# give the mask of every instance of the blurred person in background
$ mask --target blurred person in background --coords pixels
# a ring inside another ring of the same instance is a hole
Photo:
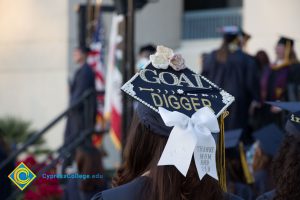
[[[225,146],[226,152],[225,150],[226,160],[226,174],[227,188],[228,192],[232,193],[241,197],[246,200],[252,200],[253,198],[252,184],[254,183],[253,177],[249,169],[248,164],[246,159],[244,146],[241,139],[243,133],[242,129],[234,129],[236,130],[225,131]]]
[[[253,133],[254,138],[255,137],[257,145],[254,153],[253,164],[253,172],[255,181],[254,186],[254,192],[256,196],[260,195],[266,192],[271,190],[274,186],[274,180],[272,179],[271,172],[272,162],[283,140],[284,136],[283,132],[274,124],[270,124],[260,129]]]
[[[299,188],[300,182],[299,176],[300,172],[300,164],[299,160],[300,152],[300,102],[273,102],[272,105],[277,106],[281,108],[291,112],[285,125],[286,135],[274,160],[272,164],[272,175],[274,180],[275,186],[271,191],[265,193],[256,199],[258,200],[293,200],[300,199],[300,192]]]
[[[281,146],[278,154],[275,158],[272,167],[272,174],[274,178],[275,185],[274,189],[264,194],[257,198],[257,200],[293,200],[300,199],[300,192],[299,188],[300,180],[299,182],[300,166],[299,160],[300,150],[300,137],[291,136],[287,136],[284,140],[282,146]]]
[[[14,162],[9,162],[5,167],[1,169],[0,178],[0,191],[1,189],[0,195],[0,199],[6,199],[12,194],[13,190],[11,183],[11,182],[8,177],[8,176],[14,169]],[[0,162],[1,162],[8,158],[8,156],[10,153],[10,148],[3,137],[1,136],[4,135],[1,129],[0,130]]]
[[[89,175],[91,176],[96,175],[100,176],[96,178],[91,178],[84,180],[80,180],[79,186],[80,194],[80,199],[83,200],[90,200],[95,194],[104,190],[107,189],[107,185],[105,180],[103,176],[104,172],[104,170],[102,162],[102,154],[100,150],[95,147],[91,146],[82,145],[81,147],[77,149],[76,154],[76,159],[78,171],[79,174]]]
[[[139,52],[136,63],[136,72],[137,72],[142,69],[144,68],[145,64],[146,64],[150,61],[149,60],[150,55],[155,53],[156,52],[156,48],[152,44],[148,44],[146,45],[145,45],[141,47],[140,46]]]
[[[69,105],[73,105],[77,101],[87,92],[91,91],[95,92],[95,75],[91,67],[86,62],[87,55],[89,51],[89,49],[85,47],[79,47],[74,49],[73,55],[73,59],[75,63],[79,66],[72,81],[70,85],[70,96]],[[92,107],[87,114],[85,108],[86,104],[82,103],[69,112],[66,127],[64,138],[64,145],[68,145],[72,143],[79,135],[85,129],[90,127],[94,127],[95,122],[96,118],[96,109],[97,103],[96,98],[96,93],[88,97],[88,105]],[[76,152],[71,152],[71,158],[67,161],[66,165],[70,165],[74,159],[74,153]],[[91,140],[89,137],[86,142],[91,144]]]
[[[214,51],[209,55],[204,63],[202,75],[206,77],[220,87],[235,97],[235,102],[227,109],[230,113],[225,122],[225,129],[230,130],[240,128],[247,128],[251,102],[258,102],[259,98],[259,80],[256,63],[253,57],[243,52],[242,47],[244,38],[242,32],[238,27],[232,26],[222,28],[223,36],[223,42],[220,48]]]
[[[267,124],[264,123],[265,120],[264,118],[265,118],[264,114],[262,114],[262,107],[263,103],[259,103],[261,104],[258,104],[251,110],[252,114],[250,119],[250,123],[253,129],[253,130],[257,130]],[[255,58],[257,65],[259,74],[259,78],[261,81],[263,73],[270,65],[270,62],[268,54],[264,51],[262,50],[260,50],[256,53]]]
[[[266,68],[270,66],[270,60],[268,55],[264,50],[260,50],[256,53],[255,57],[255,61],[256,59],[257,64],[260,74],[262,74],[262,73],[265,69]]]
[[[277,43],[275,50],[276,54],[276,58],[275,62],[265,69],[262,75],[261,84],[261,96],[262,102],[269,101],[300,101],[300,65],[295,52],[294,47],[294,40],[290,38],[285,37],[281,37]],[[280,109],[273,106],[267,105],[263,105],[260,114],[264,124],[269,124],[267,123],[273,122],[282,127],[283,121],[283,114]]]

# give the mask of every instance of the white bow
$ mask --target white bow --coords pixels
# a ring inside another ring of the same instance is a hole
[[[217,117],[209,107],[203,107],[193,114],[191,118],[184,114],[176,111],[171,112],[159,106],[159,112],[166,125],[170,127],[174,126],[171,132],[161,157],[158,163],[158,166],[169,165],[174,165],[185,177],[189,168],[193,153],[197,170],[200,180],[207,174],[218,180],[218,177],[216,167],[216,144],[211,132],[215,133],[219,132],[219,127]]]

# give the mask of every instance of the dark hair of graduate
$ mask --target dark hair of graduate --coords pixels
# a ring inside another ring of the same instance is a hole
[[[291,136],[287,136],[284,140],[280,148],[279,152],[275,158],[272,168],[272,173],[274,178],[275,184],[276,194],[273,200],[291,200],[300,199],[300,192],[299,188],[300,182],[300,161],[299,163],[300,157],[300,137]]]
[[[192,159],[191,165],[185,178],[174,166],[156,166],[167,142],[167,138],[153,133],[149,128],[140,123],[136,113],[133,118],[127,141],[125,147],[123,157],[123,163],[114,178],[112,183],[114,187],[127,183],[149,171],[148,178],[149,178],[142,192],[144,196],[140,199],[155,200],[187,200],[202,199],[223,200],[223,192],[218,182],[214,179],[206,175],[200,182],[195,166],[194,159]]]

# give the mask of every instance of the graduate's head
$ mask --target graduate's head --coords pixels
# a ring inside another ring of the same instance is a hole
[[[290,38],[285,37],[281,37],[278,41],[275,48],[275,51],[277,59],[286,61],[287,62],[293,62],[291,63],[297,62],[297,58],[294,49],[294,40]]]
[[[295,133],[290,134],[292,135],[287,135],[284,140],[279,150],[279,151],[272,164],[272,176],[275,184],[276,194],[275,199],[281,200],[290,199],[300,199],[300,193],[299,189],[300,181],[299,177],[300,173],[300,161],[299,163],[300,155],[300,137]]]
[[[83,64],[86,60],[88,54],[90,50],[88,47],[76,47],[73,51],[73,59],[76,64]]]
[[[280,129],[274,124],[270,124],[254,132],[253,135],[255,138],[258,145],[255,151],[253,163],[253,167],[255,171],[269,168],[272,160],[275,155],[276,155],[284,137],[284,135]]]

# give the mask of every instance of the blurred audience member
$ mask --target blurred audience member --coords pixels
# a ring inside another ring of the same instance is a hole
[[[271,172],[272,161],[278,150],[282,142],[284,135],[280,129],[274,124],[269,125],[264,127],[260,129],[253,133],[254,138],[255,137],[258,144],[254,154],[253,167],[255,182],[254,187],[254,191],[256,195],[260,195],[272,189],[274,185],[274,180],[272,179]]]
[[[87,128],[94,127],[96,116],[96,104],[97,106],[96,97],[95,93],[88,98],[88,102],[83,103],[79,105],[69,112],[67,122],[64,138],[64,145],[70,145],[74,139],[78,137],[81,132]],[[75,63],[80,66],[76,72],[73,80],[70,86],[70,100],[69,104],[72,105],[77,101],[87,92],[91,91],[95,91],[95,75],[92,69],[86,62],[87,55],[90,49],[87,48],[82,47],[74,49],[73,58]],[[71,164],[74,158],[74,152],[71,152],[71,156],[69,160],[64,163],[64,166]],[[86,108],[87,104],[91,109],[87,112]],[[91,143],[90,137],[86,142]]]
[[[76,158],[78,170],[78,173],[81,174],[93,176],[94,175],[99,177],[95,178],[91,178],[84,180],[80,180],[79,187],[81,200],[90,200],[95,194],[104,190],[108,188],[107,187],[105,180],[103,176],[104,171],[102,161],[102,154],[97,148],[89,146],[84,146],[84,145],[76,150]]]
[[[300,166],[299,160],[300,150],[300,137],[291,136],[287,136],[284,141],[280,149],[278,154],[275,158],[272,167],[272,174],[274,178],[275,184],[275,189],[260,196],[257,200],[293,200],[300,199],[300,193],[299,188],[300,180],[299,182]]]
[[[235,97],[235,102],[227,109],[231,114],[226,118],[225,125],[225,129],[228,130],[240,128],[246,128],[248,125],[249,113],[251,102],[259,100],[259,80],[256,63],[253,57],[243,52],[242,47],[242,42],[241,40],[242,32],[237,26],[223,27],[223,42],[220,48],[212,52],[207,58],[204,64],[202,75],[203,75],[216,84]]]
[[[260,74],[263,74],[261,73],[265,70],[264,69],[270,66],[270,62],[269,57],[265,51],[261,50],[260,50],[256,53],[255,58],[255,59],[257,63],[257,65],[259,69]]]
[[[149,61],[149,57],[150,55],[155,53],[156,51],[156,50],[155,46],[151,44],[146,44],[148,45],[145,45],[140,48],[136,64],[136,71],[138,71],[144,68],[145,64],[147,64]]]
[[[286,37],[281,37],[278,42],[275,49],[276,54],[276,58],[275,62],[268,67],[263,71],[261,82],[261,96],[262,102],[269,101],[300,101],[300,83],[300,66],[295,53],[294,48],[294,40]],[[283,115],[280,109],[273,106],[265,105],[261,108],[260,114],[262,126],[263,125],[273,122],[276,122],[278,126],[282,126],[283,120]]]

